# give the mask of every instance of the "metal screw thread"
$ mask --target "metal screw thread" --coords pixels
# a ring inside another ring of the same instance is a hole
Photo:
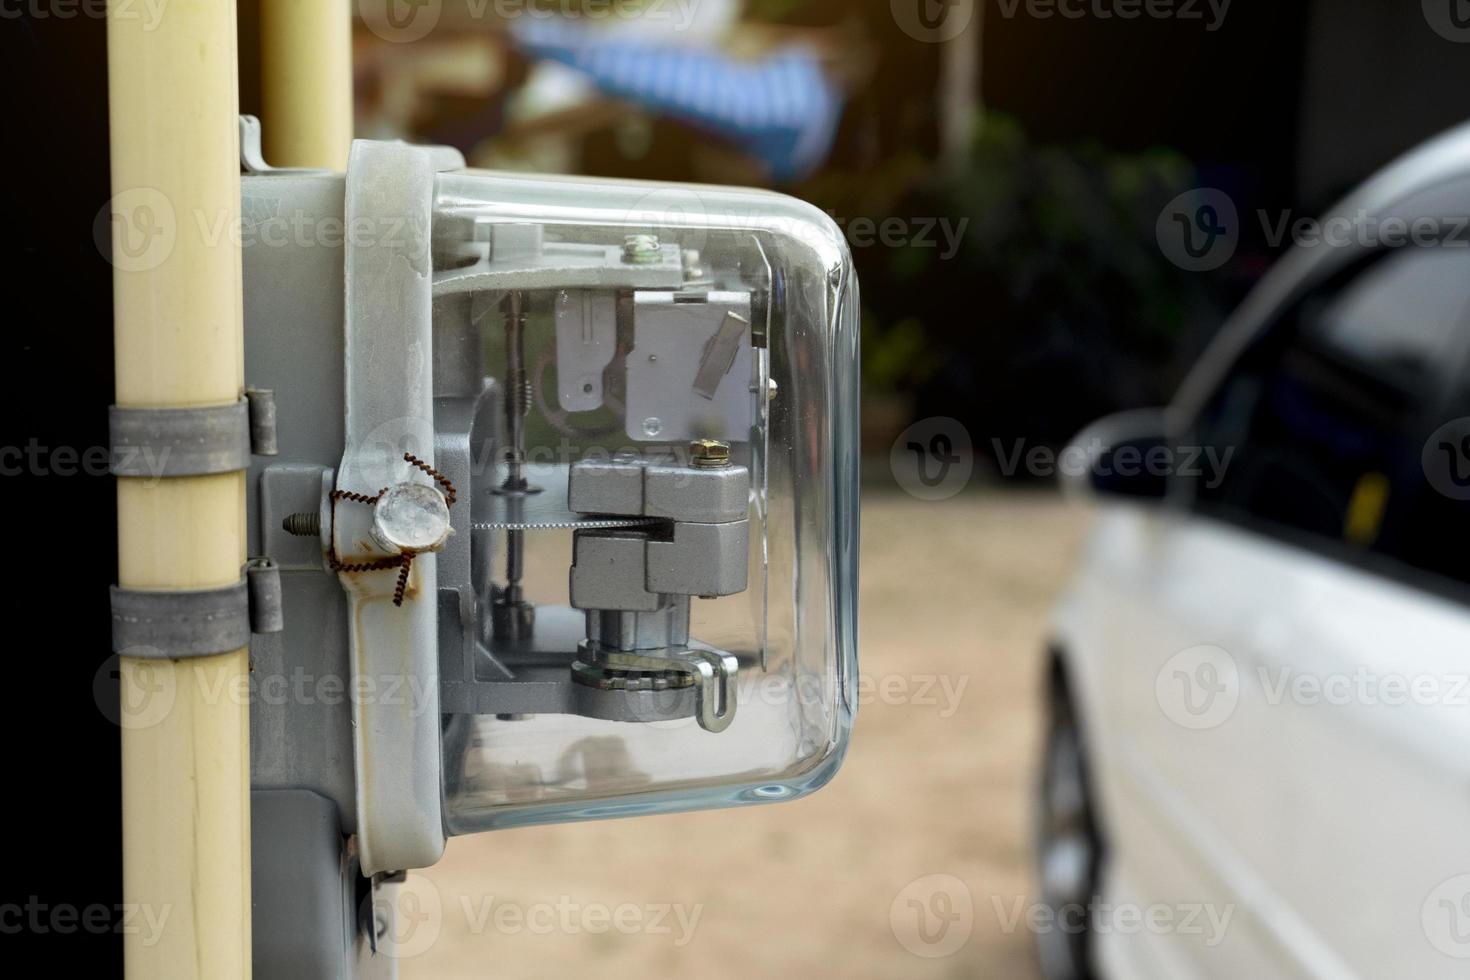
[[[310,513],[303,512],[287,515],[282,522],[282,529],[293,536],[316,537],[320,536],[321,526],[320,514],[315,512]]]
[[[524,420],[528,414],[532,398],[531,386],[525,370],[523,349],[525,321],[522,295],[518,292],[511,292],[508,298],[505,322],[507,349],[506,384],[506,417],[508,433],[507,470],[502,489],[523,490],[527,484],[523,475],[524,455]]]

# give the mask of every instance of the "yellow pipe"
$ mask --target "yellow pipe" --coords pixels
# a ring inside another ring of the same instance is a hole
[[[132,3],[109,5],[108,50],[112,181],[116,403],[126,407],[200,406],[235,402],[243,389],[236,14],[231,0],[171,0],[165,15],[153,21],[138,17]],[[161,934],[131,930],[123,936],[127,977],[247,980],[251,971],[247,651],[226,654],[178,661],[122,659],[123,858],[125,900],[162,924]],[[118,479],[119,582],[127,588],[164,590],[218,586],[237,581],[245,555],[244,474],[185,478]]]
[[[272,166],[315,167],[345,170],[353,133],[351,55],[351,5],[343,0],[260,0],[260,21],[263,151],[266,162]]]

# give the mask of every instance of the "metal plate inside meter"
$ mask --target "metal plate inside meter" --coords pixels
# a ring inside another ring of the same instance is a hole
[[[700,439],[747,440],[753,415],[752,377],[753,356],[749,292],[713,292],[691,297],[669,292],[642,291],[634,293],[633,346],[626,359],[626,434],[636,441],[674,442]]]

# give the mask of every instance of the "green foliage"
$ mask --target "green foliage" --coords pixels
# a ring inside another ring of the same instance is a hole
[[[1174,383],[1181,340],[1195,317],[1212,315],[1211,281],[1176,268],[1160,253],[1154,227],[1164,204],[1196,182],[1193,165],[1172,150],[1118,153],[1095,145],[1042,146],[1031,143],[1013,119],[986,115],[967,164],[959,173],[914,181],[900,189],[886,188],[888,210],[865,213],[905,215],[914,230],[936,220],[964,230],[951,256],[936,243],[913,240],[898,248],[854,248],[868,316],[864,326],[864,383],[870,391],[911,393],[923,414],[946,413],[968,420],[977,434],[1016,435],[1038,440],[1062,439],[1096,413],[1126,404],[1161,402]],[[877,182],[912,171],[896,164],[863,180]],[[852,196],[873,202],[885,195],[870,182]]]
[[[900,390],[921,384],[931,376],[938,365],[936,354],[929,348],[923,324],[916,318],[901,319],[887,329],[879,329],[875,317],[864,315],[861,334],[864,389],[874,393]]]

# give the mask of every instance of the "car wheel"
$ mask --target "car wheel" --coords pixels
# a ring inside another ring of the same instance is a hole
[[[1049,980],[1089,980],[1095,976],[1090,964],[1091,928],[1090,911],[1099,886],[1099,871],[1103,850],[1090,791],[1085,744],[1064,675],[1058,670],[1054,674],[1049,701],[1049,714],[1041,777],[1037,837],[1038,869],[1042,899],[1051,912],[1048,927],[1038,931],[1037,939],[1042,971]]]

